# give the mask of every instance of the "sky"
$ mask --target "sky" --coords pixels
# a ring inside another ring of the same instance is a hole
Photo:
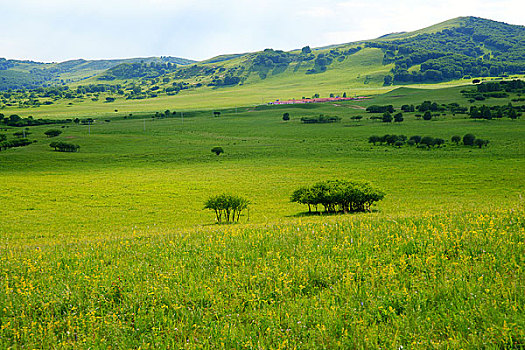
[[[0,0],[0,57],[11,59],[27,59],[45,62],[58,62],[78,58],[97,59],[161,56],[171,56],[202,60],[222,54],[252,52],[268,48],[291,50],[305,46],[318,47],[374,38],[392,32],[417,30],[459,16],[476,16],[513,24],[525,25],[525,2],[521,0],[359,0],[256,0],[45,0]]]

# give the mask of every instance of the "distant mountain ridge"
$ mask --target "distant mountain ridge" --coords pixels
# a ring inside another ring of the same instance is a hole
[[[391,33],[374,39],[315,48],[306,47],[288,52],[270,49],[250,53],[221,55],[201,62],[169,57],[117,60],[98,60],[92,61],[76,60],[52,64],[19,61],[14,67],[3,68],[10,62],[0,59],[0,89],[15,88],[18,78],[26,78],[28,83],[17,85],[21,87],[55,84],[118,84],[128,99],[156,97],[164,93],[172,96],[182,90],[210,87],[215,89],[250,84],[303,84],[307,87],[325,83],[347,79],[377,86],[397,84],[430,83],[463,78],[525,74],[525,27],[474,17],[458,17],[416,31]]]
[[[79,59],[60,62],[46,63],[27,60],[21,60],[0,58],[0,90],[24,88],[32,88],[44,85],[62,84],[80,81],[99,74],[118,65],[128,63],[168,63],[179,65],[191,64],[197,62],[189,59],[167,56],[155,57],[116,59],[88,60]]]

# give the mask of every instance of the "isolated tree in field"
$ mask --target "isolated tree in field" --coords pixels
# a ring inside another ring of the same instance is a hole
[[[290,120],[290,117],[288,112],[287,112],[283,114],[282,118],[285,122],[286,121]]]
[[[49,138],[58,136],[63,132],[60,130],[55,129],[51,129],[44,132],[44,134]]]
[[[474,135],[469,133],[470,134],[465,134],[463,137],[463,144],[469,146],[475,145],[474,144],[475,137]]]
[[[242,197],[233,195],[225,194],[220,194],[222,195],[213,196],[207,199],[204,206],[204,209],[209,209],[215,212],[218,224],[224,221],[227,223],[234,222],[238,222],[241,214],[247,208],[249,204],[248,200]]]
[[[430,111],[427,110],[424,114],[423,117],[424,120],[430,120],[432,119],[432,115]]]
[[[224,153],[224,151],[222,147],[218,146],[211,148],[211,152],[216,154],[218,156],[222,153]]]
[[[451,141],[455,143],[457,146],[461,140],[461,137],[458,135],[454,135],[453,137],[452,135]]]
[[[214,117],[220,117],[221,113],[222,112],[216,111],[213,112]]]
[[[398,113],[394,115],[394,122],[402,122],[404,120],[403,115],[402,113]]]

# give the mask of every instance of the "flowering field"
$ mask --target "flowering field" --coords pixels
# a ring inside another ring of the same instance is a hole
[[[382,123],[369,118],[351,119],[365,112],[350,105],[316,105],[307,109],[273,107],[223,110],[220,119],[206,111],[188,113],[184,119],[127,119],[117,116],[89,125],[68,125],[57,139],[81,145],[78,153],[53,152],[45,135],[46,126],[35,126],[26,130],[37,143],[0,151],[0,348],[226,348],[381,348],[385,349],[472,348],[523,348],[525,344],[524,280],[525,230],[523,191],[525,184],[525,120],[475,121],[460,115],[441,115],[429,121],[418,120],[414,113],[406,113],[403,123]],[[369,213],[342,215],[308,215],[306,207],[289,201],[291,193],[299,187],[334,179],[368,181],[387,194]],[[214,212],[203,210],[205,199],[224,192],[240,195],[249,199],[249,208],[235,225],[216,225]],[[446,144],[432,148],[375,146],[366,141],[373,134],[419,135],[444,138]],[[485,148],[469,147],[451,142],[451,136],[472,133],[491,142]],[[300,118],[322,114],[341,116],[339,124],[303,125]],[[446,98],[450,92],[432,91],[420,99]],[[209,151],[217,145],[225,149],[220,156]],[[292,116],[288,122],[281,119],[284,111]],[[18,129],[7,129],[9,139]]]
[[[524,297],[525,213],[522,202],[511,209],[462,213],[445,213],[402,218],[332,217],[320,222],[250,226],[235,225],[146,237],[134,237],[89,243],[46,246],[4,251],[0,263],[0,347],[56,348],[67,347],[100,348],[357,348],[519,348],[525,341]]]

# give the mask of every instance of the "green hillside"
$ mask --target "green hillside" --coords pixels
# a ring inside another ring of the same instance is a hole
[[[121,64],[142,63],[159,63],[181,65],[193,63],[195,61],[174,57],[149,57],[147,58],[113,59],[107,60],[85,60],[81,59],[68,61],[57,63],[46,63],[30,61],[25,61],[0,58],[0,90],[17,89],[23,88],[30,89],[45,85],[62,85],[83,80],[101,73],[113,67]]]

